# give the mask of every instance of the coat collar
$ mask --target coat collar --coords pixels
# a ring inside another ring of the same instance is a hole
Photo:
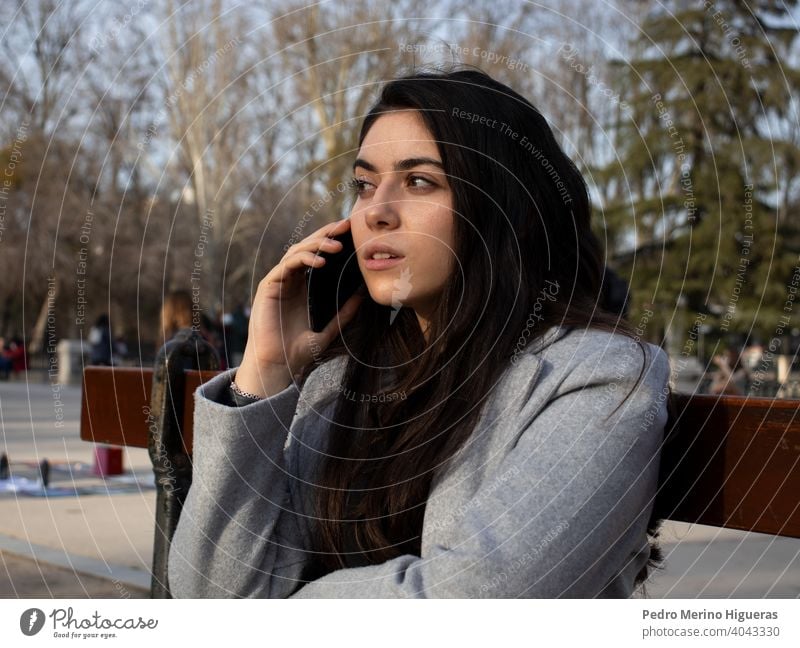
[[[512,365],[515,365],[522,361],[537,364],[540,362],[539,355],[543,350],[569,333],[573,327],[564,325],[553,325],[537,338],[531,341],[513,355],[511,361]]]
[[[553,325],[544,334],[531,343],[531,353],[538,353],[546,347],[560,339],[569,333],[573,328],[572,326],[562,325]]]
[[[517,408],[521,407],[529,401],[538,382],[539,375],[544,365],[542,354],[548,347],[565,336],[571,331],[573,327],[557,325],[549,328],[539,337],[529,343],[511,358],[511,364],[503,377],[516,387],[512,390],[501,387],[496,391],[495,396],[499,401],[501,409],[512,405]]]

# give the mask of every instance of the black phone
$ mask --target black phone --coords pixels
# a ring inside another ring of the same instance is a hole
[[[306,271],[309,323],[311,330],[319,333],[333,319],[344,304],[365,282],[359,267],[351,231],[347,231],[333,238],[343,243],[342,249],[334,253],[323,251],[317,253],[326,259],[326,263],[318,267],[309,267]]]

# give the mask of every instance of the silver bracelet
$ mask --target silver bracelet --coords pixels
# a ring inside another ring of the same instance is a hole
[[[236,394],[242,397],[252,400],[263,400],[264,397],[243,391],[238,387],[233,380],[230,385],[230,389]]]

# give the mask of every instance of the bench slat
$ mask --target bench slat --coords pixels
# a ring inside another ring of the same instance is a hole
[[[662,450],[661,473],[662,483],[657,499],[657,506],[663,517],[674,520],[800,538],[800,401],[725,396],[687,395],[677,394],[676,398],[678,427]],[[106,444],[147,448],[148,416],[153,370],[140,368],[85,367],[81,414],[81,439]],[[184,389],[186,404],[193,403],[193,393],[200,384],[220,372],[187,371]],[[192,448],[193,407],[186,407],[182,417],[184,438],[188,449]]]
[[[153,368],[140,368],[89,366],[84,369],[80,427],[80,440],[111,445],[142,448],[148,447],[150,401],[153,372]],[[209,380],[220,372],[218,371],[187,371],[184,389],[185,403],[193,403],[193,393],[200,384]],[[193,437],[193,408],[187,407],[183,413],[182,430],[187,447],[191,452]]]
[[[663,449],[661,467],[664,484],[658,495],[660,509],[668,519],[800,538],[800,401],[730,396],[687,395],[676,394],[678,429]]]
[[[148,442],[148,418],[153,372],[153,368],[141,368],[88,366],[84,368],[81,405],[80,438],[85,441],[112,445],[147,448]]]

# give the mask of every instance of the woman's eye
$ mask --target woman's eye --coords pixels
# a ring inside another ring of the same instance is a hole
[[[371,185],[366,180],[359,178],[352,178],[348,184],[352,192],[357,196],[361,195],[368,190]]]
[[[419,176],[409,176],[409,184],[414,188],[427,188],[435,186],[436,184],[426,178]]]
[[[362,196],[366,193],[375,189],[375,186],[366,179],[353,177],[348,183],[349,187],[353,193],[358,197]],[[408,186],[413,189],[429,189],[435,187],[436,183],[422,176],[409,176],[407,179]]]

